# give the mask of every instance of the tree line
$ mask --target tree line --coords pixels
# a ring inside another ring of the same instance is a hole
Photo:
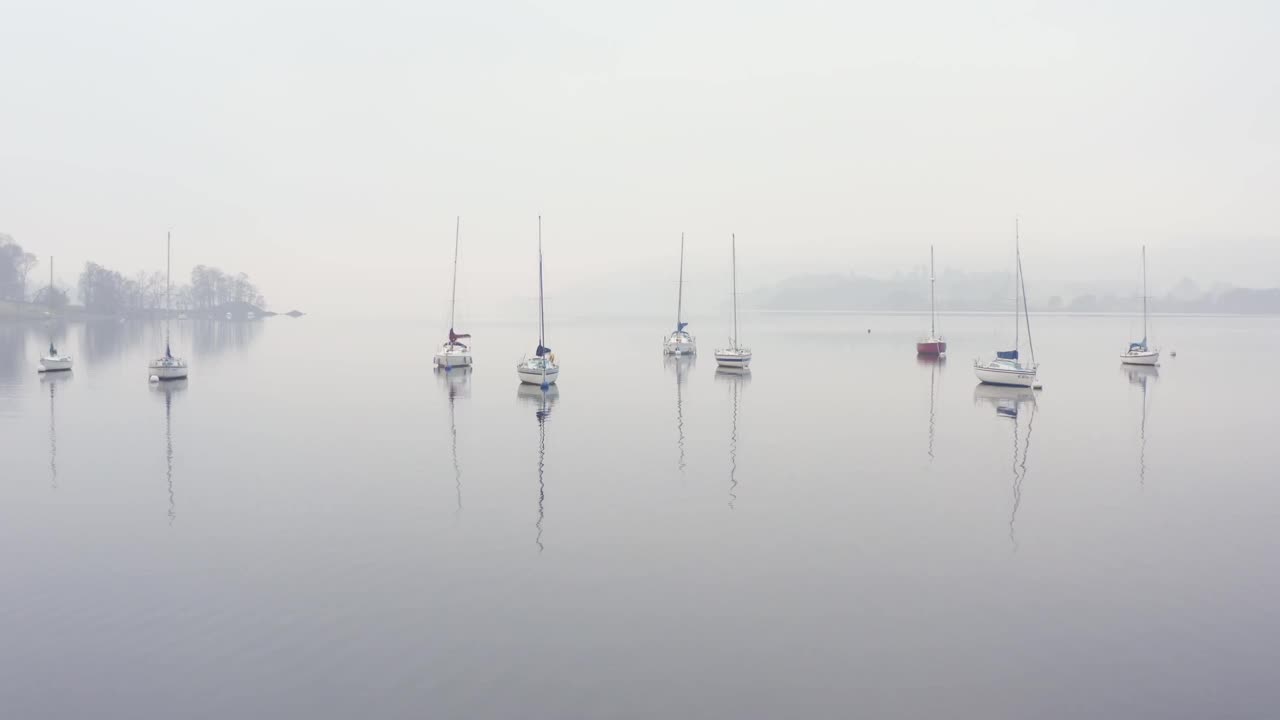
[[[79,296],[87,311],[102,314],[122,314],[134,312],[153,312],[163,310],[165,306],[166,280],[164,272],[140,272],[128,278],[116,271],[88,262],[80,276],[78,284]],[[210,311],[230,303],[243,303],[262,308],[266,299],[245,273],[228,273],[214,267],[198,265],[192,269],[189,284],[178,284],[169,289],[169,308],[178,311]]]
[[[85,311],[113,315],[162,311],[165,306],[166,278],[165,273],[140,271],[130,276],[93,262],[87,262],[79,276],[75,288]],[[192,269],[189,284],[174,284],[169,290],[170,306],[174,311],[210,311],[230,303],[243,303],[262,308],[266,302],[261,292],[245,273],[230,273],[214,267],[198,265]],[[26,251],[8,235],[0,234],[0,300],[27,301],[60,309],[70,303],[70,292],[30,280],[30,274],[39,262],[36,256]]]

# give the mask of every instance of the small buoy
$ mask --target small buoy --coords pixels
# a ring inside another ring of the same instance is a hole
[[[871,329],[869,327],[867,330],[868,335],[869,334],[871,333]]]
[[[149,379],[150,382],[154,383],[158,383],[160,379],[157,375],[151,375]]]
[[[1177,355],[1176,351],[1171,351],[1170,353],[1170,357],[1176,357]]]

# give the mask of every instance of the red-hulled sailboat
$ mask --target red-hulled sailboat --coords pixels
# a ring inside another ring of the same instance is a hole
[[[931,327],[929,337],[916,343],[918,355],[940,356],[945,355],[947,348],[947,342],[936,333],[936,313],[934,287],[935,281],[933,245],[931,246],[930,255],[930,283]]]

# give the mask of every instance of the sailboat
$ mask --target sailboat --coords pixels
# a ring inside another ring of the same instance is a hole
[[[1031,339],[1029,313],[1027,315],[1027,335],[1031,359],[1031,363],[1023,363],[1020,358],[1020,311],[1027,311],[1026,296],[1020,254],[1020,243],[1017,224],[1015,224],[1015,243],[1016,257],[1015,280],[1015,341],[1013,350],[996,351],[996,358],[986,362],[974,361],[975,374],[982,383],[1029,388],[1038,388],[1037,372],[1038,366],[1035,360],[1034,347]]]
[[[537,385],[545,388],[557,382],[559,370],[554,353],[545,344],[545,323],[541,223],[541,215],[538,219],[539,326],[539,336],[534,358],[524,358],[517,366],[517,374],[521,383]]]
[[[462,339],[468,339],[472,336],[467,333],[456,333],[455,328],[456,289],[460,227],[460,217],[456,221],[455,236],[455,246],[450,313],[450,327],[447,340],[441,347],[434,357],[435,366],[447,369],[454,367],[469,367],[472,363],[472,356],[469,346],[461,342]]]
[[[746,369],[750,364],[752,357],[751,349],[739,345],[738,332],[738,300],[736,288],[736,235],[731,235],[732,269],[733,334],[729,348],[715,350],[715,358],[719,367]]]
[[[162,357],[152,360],[149,366],[150,378],[153,382],[160,381],[183,379],[188,377],[188,368],[185,360],[174,356],[171,351],[169,327],[171,276],[171,233],[167,233],[166,246],[167,257],[166,266],[165,326],[165,337],[166,343],[165,352]]]
[[[1148,300],[1147,283],[1146,254],[1144,245],[1142,250],[1143,270],[1143,336],[1141,341],[1131,342],[1126,352],[1121,355],[1121,359],[1124,364],[1153,366],[1158,364],[1160,353],[1157,349],[1148,345]]]
[[[684,236],[682,232],[681,241],[680,266],[678,291],[677,314],[677,321],[675,329],[664,341],[664,353],[668,355],[691,355],[696,353],[696,339],[685,330],[688,324],[682,321],[683,269],[684,247]]]
[[[932,245],[930,251],[930,309],[931,327],[929,337],[916,343],[918,355],[925,355],[940,356],[945,354],[947,349],[946,341],[937,334],[936,327],[936,310],[934,286],[936,278],[934,268],[934,252]]]
[[[51,336],[48,352],[40,358],[39,372],[48,372],[71,371],[73,363],[71,356],[60,353]],[[49,312],[50,323],[53,323],[54,303],[54,259],[50,257],[50,281],[48,291]]]

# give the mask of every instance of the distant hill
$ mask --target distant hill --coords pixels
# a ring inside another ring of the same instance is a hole
[[[817,311],[920,312],[929,309],[929,280],[925,273],[899,274],[887,279],[848,273],[797,276],[784,279],[773,286],[745,293],[742,298],[743,307],[762,310]],[[1280,288],[1255,289],[1218,286],[1205,291],[1190,279],[1183,279],[1169,294],[1151,299],[1151,311],[1167,313],[1280,314]],[[937,277],[937,306],[940,311],[964,312],[1006,311],[1011,305],[1014,292],[1012,275],[1005,273],[968,273],[951,271]],[[1142,300],[1138,295],[1082,294],[1068,299],[1058,295],[1029,298],[1032,310],[1089,313],[1112,312],[1141,312]]]

